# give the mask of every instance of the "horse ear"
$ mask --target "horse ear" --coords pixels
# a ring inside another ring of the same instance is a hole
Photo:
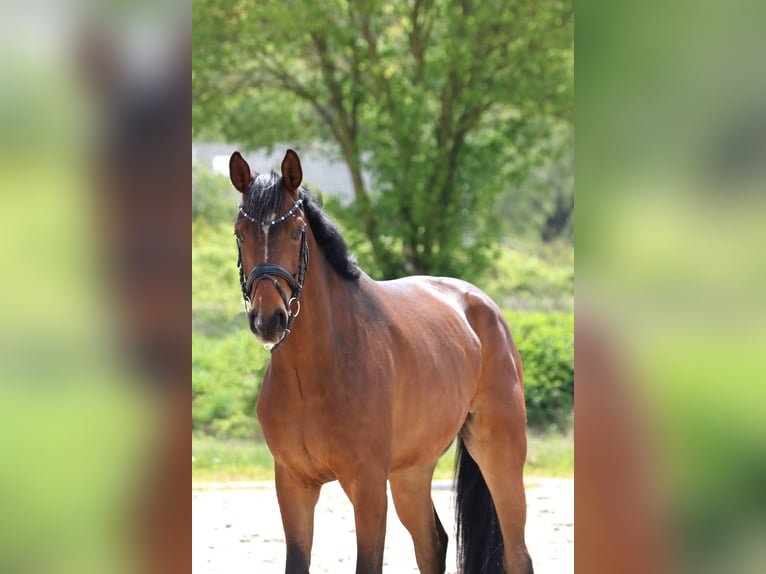
[[[281,165],[283,181],[290,191],[295,191],[300,187],[302,180],[302,170],[299,158],[296,152],[289,148]]]
[[[245,160],[237,150],[232,155],[229,162],[230,174],[230,179],[236,189],[244,194],[247,192],[250,182],[252,179],[252,174],[249,166]]]

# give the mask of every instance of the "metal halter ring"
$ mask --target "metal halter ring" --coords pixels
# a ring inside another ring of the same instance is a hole
[[[287,303],[287,309],[291,317],[297,317],[301,311],[301,307],[300,300],[293,296]],[[297,307],[295,311],[292,310],[293,303],[297,304]]]

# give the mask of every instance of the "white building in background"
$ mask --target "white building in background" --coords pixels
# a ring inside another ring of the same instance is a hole
[[[346,165],[330,147],[300,146],[298,152],[300,156],[305,182],[309,187],[326,194],[338,197],[344,203],[349,203],[353,198],[353,185]],[[228,167],[230,155],[238,148],[233,144],[198,142],[192,142],[192,162],[201,164],[211,170],[228,176]],[[242,154],[252,169],[259,172],[270,169],[278,171],[288,145],[276,146],[271,153],[264,149]],[[368,186],[369,178],[365,177]]]

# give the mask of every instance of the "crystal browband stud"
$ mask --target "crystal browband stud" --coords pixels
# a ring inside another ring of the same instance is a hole
[[[242,215],[248,220],[254,223],[259,223],[262,225],[274,225],[280,223],[284,221],[294,213],[303,203],[303,199],[299,198],[291,208],[284,214],[278,218],[268,221],[258,220],[247,213],[244,209],[243,205],[239,205],[239,210]]]

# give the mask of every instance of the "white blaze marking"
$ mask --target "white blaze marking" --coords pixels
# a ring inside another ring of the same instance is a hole
[[[264,261],[268,263],[269,251],[269,231],[271,226],[270,224],[266,224],[262,226],[264,237]],[[269,215],[267,220],[272,221],[276,216],[275,212]]]

